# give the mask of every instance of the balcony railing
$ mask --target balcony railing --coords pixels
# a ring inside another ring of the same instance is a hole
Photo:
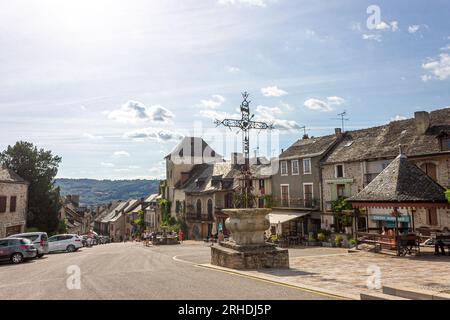
[[[274,197],[273,200],[273,207],[287,208],[306,209],[318,209],[320,205],[320,201],[317,199],[311,198],[313,199],[292,198],[283,198],[285,197],[280,198]]]
[[[198,215],[197,213],[193,212],[187,212],[186,214],[186,218],[188,222],[213,222],[214,220],[214,219],[213,215],[203,214]]]

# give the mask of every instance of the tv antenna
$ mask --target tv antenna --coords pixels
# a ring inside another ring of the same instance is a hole
[[[345,121],[349,121],[351,119],[347,118],[346,119],[347,113],[348,112],[344,111],[343,112],[338,114],[339,118],[333,118],[330,120],[340,120],[341,122],[342,133],[343,132],[345,132]]]

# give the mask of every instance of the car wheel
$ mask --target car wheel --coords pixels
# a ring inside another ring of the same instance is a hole
[[[36,258],[37,256],[37,258],[41,258],[45,255],[43,254],[37,254]]]
[[[15,264],[18,264],[24,261],[23,255],[20,253],[14,253],[11,257],[11,262]]]
[[[69,245],[66,249],[67,252],[74,252],[75,251],[75,247],[73,245]]]

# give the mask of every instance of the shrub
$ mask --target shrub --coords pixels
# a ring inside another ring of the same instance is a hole
[[[336,244],[340,245],[344,239],[342,235],[336,235],[335,240]]]
[[[357,245],[357,241],[355,239],[351,239],[349,242],[349,245],[353,247]]]
[[[310,233],[308,236],[308,241],[316,241],[316,240],[314,236],[314,234]]]
[[[322,242],[326,240],[326,238],[325,234],[321,233],[318,233],[317,238],[317,240]]]

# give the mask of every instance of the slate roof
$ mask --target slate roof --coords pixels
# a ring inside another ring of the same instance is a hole
[[[347,200],[353,202],[413,202],[428,203],[432,202],[443,203],[448,203],[445,194],[445,189],[437,183],[418,167],[407,159],[406,155],[399,155],[396,159],[391,162],[389,166],[384,169],[375,179],[360,192]]]
[[[109,212],[101,221],[102,223],[106,223],[117,220],[121,215],[123,210],[128,206],[129,202],[130,201],[126,201],[124,202],[120,202],[116,207],[109,211]]]
[[[440,143],[436,136],[442,133],[450,133],[450,108],[446,108],[430,112],[430,126],[426,133],[421,135],[416,132],[416,126],[414,118],[398,121],[394,121],[386,125],[360,130],[346,132],[342,141],[336,145],[326,158],[324,163],[334,163],[355,161],[359,161],[367,159],[394,158],[398,153],[398,145],[405,145],[405,152],[407,156],[424,155],[438,153],[442,152],[440,148]]]
[[[28,184],[28,182],[21,177],[12,170],[8,168],[1,166],[0,167],[0,182],[13,183],[17,183]]]
[[[336,135],[330,135],[326,136],[305,139],[301,139],[296,142],[292,145],[279,156],[280,160],[290,158],[297,157],[302,158],[318,156],[324,154],[338,139]]]
[[[205,162],[212,162],[216,160],[221,160],[222,156],[216,153],[203,138],[197,137],[184,137],[178,145],[174,148],[172,152],[165,157],[165,159],[171,159],[173,155],[180,157],[187,157],[198,158],[203,159],[206,155]],[[186,154],[189,151],[190,155]]]
[[[194,167],[193,171],[191,171],[191,176],[181,188],[187,193],[207,193],[216,191],[233,190],[238,187],[238,182],[236,178],[240,177],[241,172],[238,166],[231,164],[231,162],[221,162],[219,163],[198,165]]]

